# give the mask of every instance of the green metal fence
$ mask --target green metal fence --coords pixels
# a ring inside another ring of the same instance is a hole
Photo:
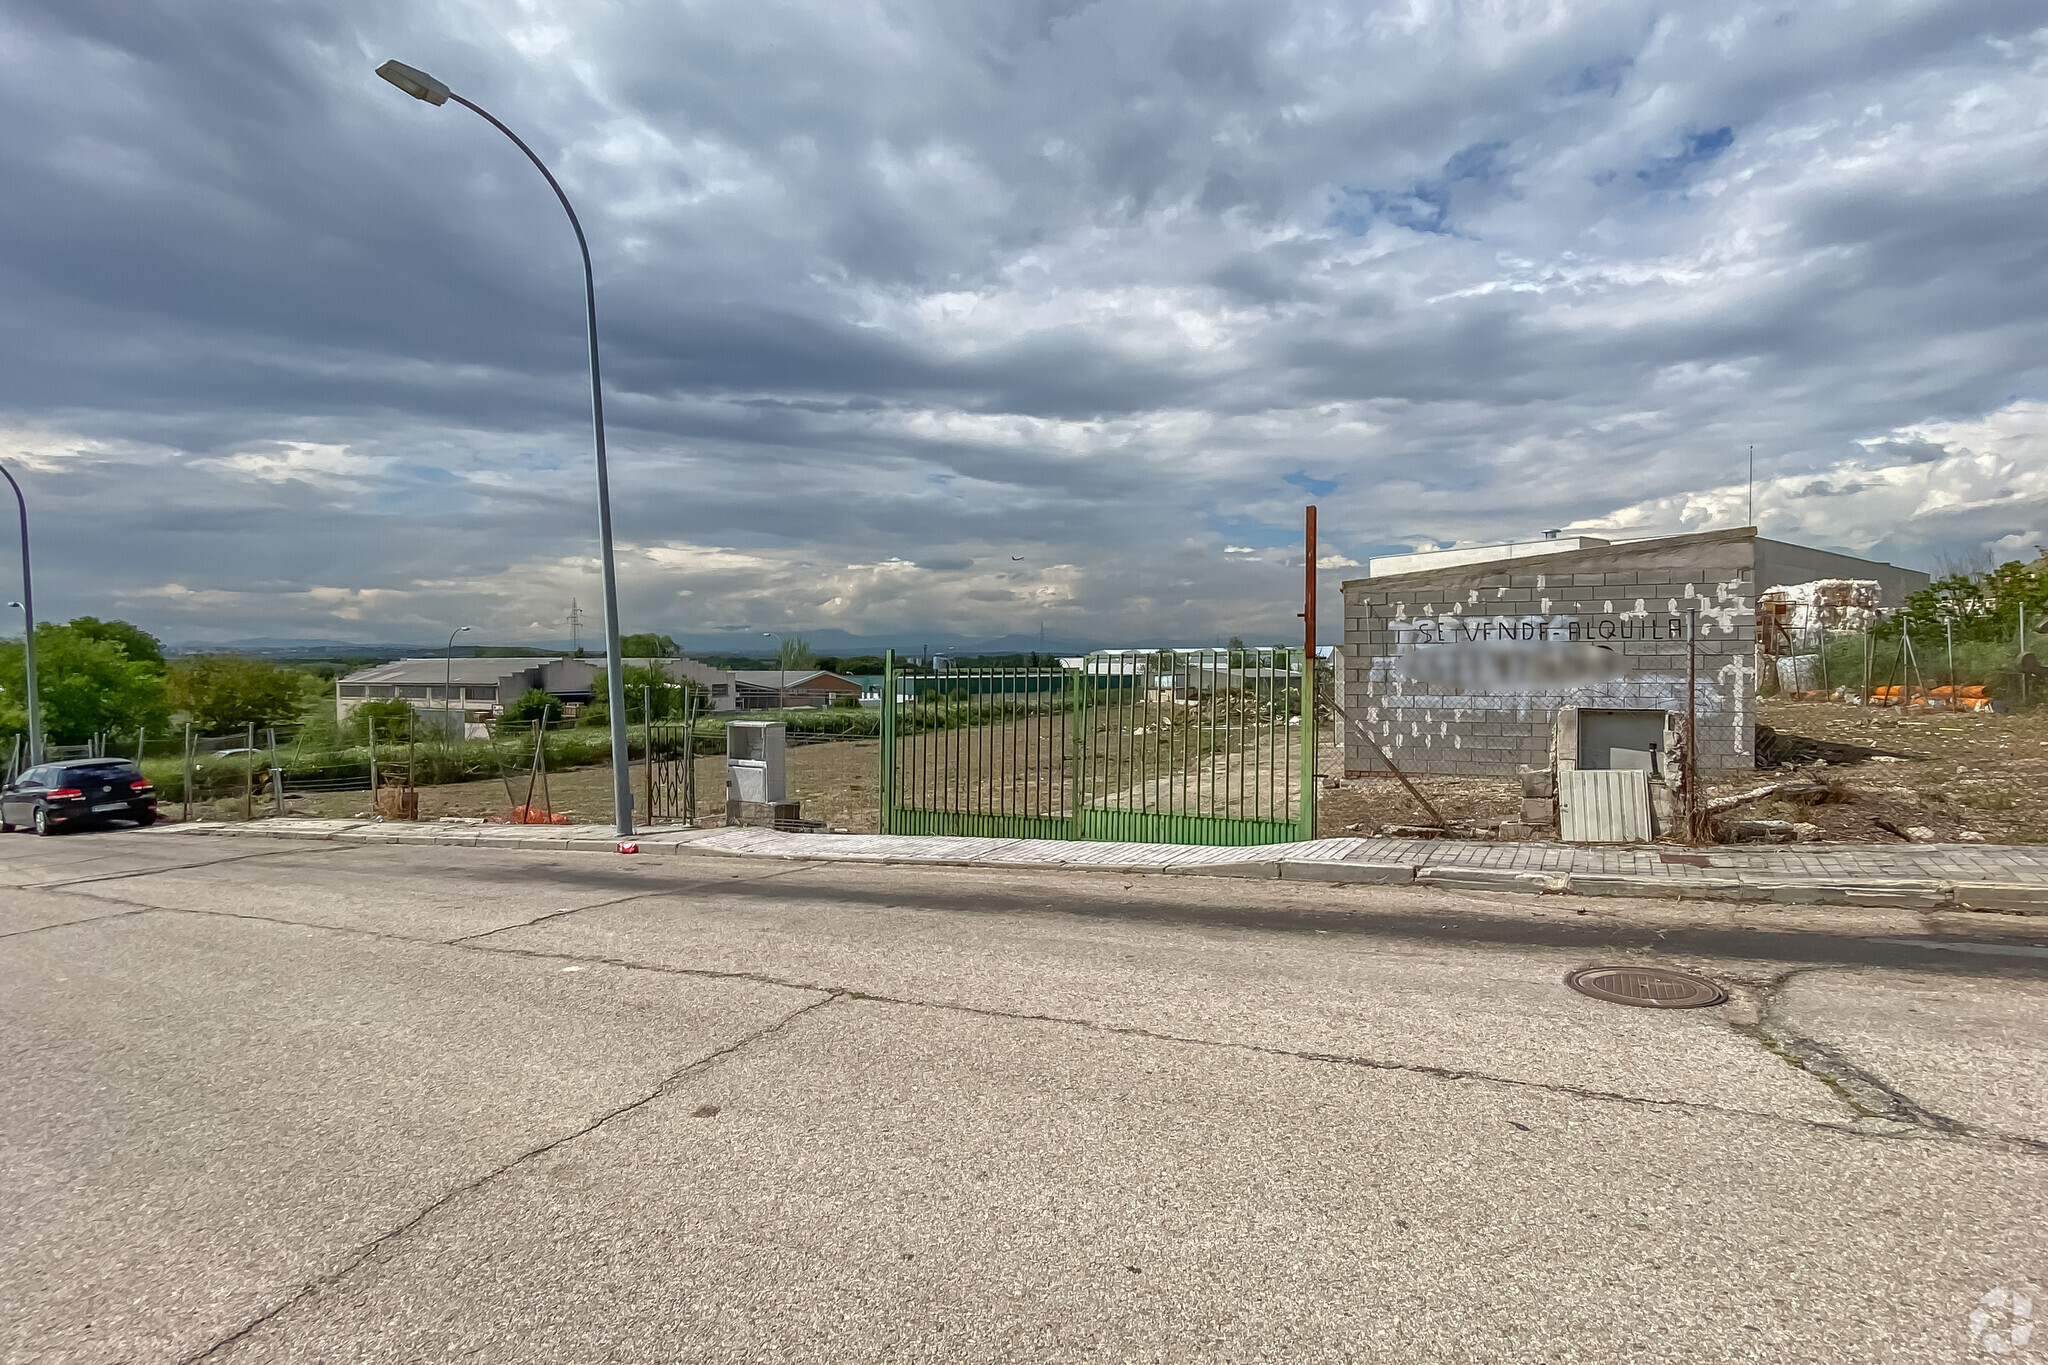
[[[1274,649],[1090,656],[1077,668],[978,668],[930,675],[898,672],[893,654],[886,659],[881,711],[881,827],[884,833],[1107,840],[1228,846],[1270,844],[1314,837],[1314,682],[1299,650]]]

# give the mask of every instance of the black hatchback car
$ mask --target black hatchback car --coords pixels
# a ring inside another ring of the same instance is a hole
[[[49,763],[30,768],[0,792],[0,832],[10,832],[26,825],[42,836],[73,828],[122,820],[151,825],[157,817],[155,789],[132,761],[101,758]]]

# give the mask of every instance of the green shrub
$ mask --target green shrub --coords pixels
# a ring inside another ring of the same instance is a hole
[[[384,699],[365,702],[351,710],[346,729],[346,738],[356,745],[366,745],[369,741],[369,727],[374,722],[380,744],[404,739],[410,732],[414,714],[412,707],[404,700]]]
[[[502,726],[529,726],[537,720],[547,723],[562,718],[563,708],[560,699],[540,688],[532,688],[503,709],[499,721]]]

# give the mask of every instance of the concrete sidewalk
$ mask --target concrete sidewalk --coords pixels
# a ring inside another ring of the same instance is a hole
[[[766,829],[657,827],[634,836],[639,853],[1013,869],[1056,868],[1147,874],[1219,876],[1599,896],[1686,898],[1789,904],[1833,904],[2048,915],[2048,848],[1985,845],[1661,847],[1341,838],[1244,848],[1047,840],[783,833]],[[162,835],[321,839],[347,842],[499,847],[544,851],[617,852],[620,842],[608,826],[549,826],[277,818],[248,823],[172,825]]]

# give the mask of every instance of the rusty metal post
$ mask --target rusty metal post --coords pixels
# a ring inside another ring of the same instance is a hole
[[[1309,505],[1306,509],[1306,571],[1304,619],[1305,623],[1305,647],[1310,659],[1314,658],[1317,644],[1317,506]]]

